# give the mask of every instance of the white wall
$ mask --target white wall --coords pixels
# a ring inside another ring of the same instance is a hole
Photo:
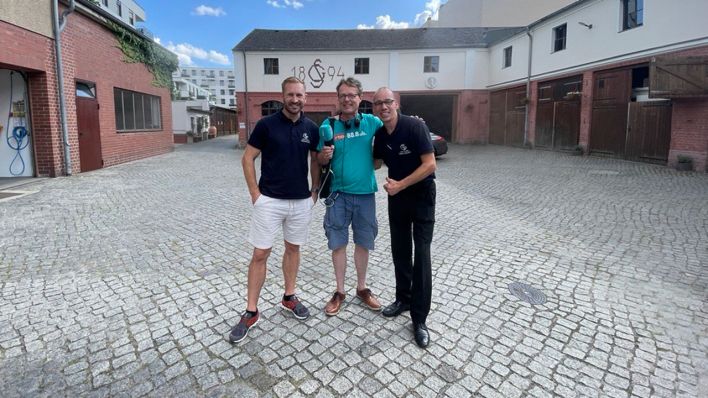
[[[489,49],[489,71],[487,85],[492,88],[496,85],[507,85],[511,83],[520,83],[526,78],[528,69],[528,45],[529,41],[528,37],[525,33],[521,35],[517,35],[512,38],[496,44]],[[512,47],[512,59],[511,66],[504,68],[503,66],[504,54],[503,50],[510,46]]]
[[[576,0],[453,0],[449,0],[440,7],[438,21],[427,21],[425,27],[497,27],[526,26],[555,11],[571,3]]]
[[[399,77],[398,86],[392,89],[405,91],[412,90],[444,90],[463,89],[465,81],[466,50],[433,50],[425,51],[420,50],[412,51],[400,52],[398,73]],[[424,56],[439,56],[439,72],[435,73],[424,73]],[[435,79],[436,85],[434,88],[427,87],[426,83],[431,76]]]
[[[210,108],[207,100],[194,100],[190,101],[178,100],[176,101],[172,101],[172,108],[173,134],[184,134],[191,129],[191,116],[199,117],[208,116],[202,113],[190,112],[186,107],[199,107],[205,111],[209,111]]]
[[[32,135],[32,129],[29,123],[29,112],[24,119],[26,127],[30,135],[23,142],[23,147],[27,143],[27,147],[19,152],[26,165],[22,173],[22,165],[18,157],[13,164],[13,160],[18,152],[9,146],[7,140],[8,134],[12,135],[12,131],[18,124],[20,118],[10,118],[8,123],[8,117],[10,110],[10,80],[12,77],[12,103],[21,100],[25,100],[25,111],[28,110],[27,98],[25,98],[25,84],[21,75],[16,72],[11,76],[9,70],[4,69],[0,69],[0,126],[4,126],[0,134],[0,177],[11,177],[16,176],[11,173],[10,168],[12,165],[12,171],[19,176],[33,177],[34,173],[33,145],[31,141]],[[17,143],[11,138],[10,142],[14,145]]]
[[[368,52],[364,53],[350,52],[247,52],[247,60],[248,92],[279,92],[282,80],[294,74],[304,80],[308,92],[334,92],[339,81],[343,77],[353,76],[361,81],[365,91],[373,91],[382,86],[388,86],[395,90],[403,90],[408,91],[457,90],[473,88],[484,89],[487,81],[487,49],[434,49],[430,50],[411,50]],[[279,75],[264,75],[263,58],[279,58]],[[424,56],[439,56],[439,73],[424,73]],[[369,58],[369,74],[354,74],[354,58]],[[242,76],[243,60],[241,52],[234,52],[234,61],[238,77]],[[237,79],[237,91],[245,91],[243,80]],[[435,88],[431,89],[426,84],[430,77],[434,77]],[[324,73],[324,81],[320,81],[319,71]],[[314,67],[318,59],[321,69]]]
[[[548,77],[582,68],[597,66],[703,44],[708,44],[708,25],[705,21],[705,17],[708,13],[708,0],[683,0],[679,2],[664,0],[644,0],[644,25],[621,32],[621,2],[617,0],[596,0],[548,20],[532,28],[534,38],[532,72],[533,77]],[[495,44],[491,49],[490,77],[489,86],[494,86],[525,78],[528,40],[524,32],[507,41]],[[554,53],[552,51],[553,28],[567,22],[567,49]],[[510,43],[514,45],[513,67],[506,70],[500,70],[501,50]],[[593,24],[592,30],[582,26],[578,22]]]
[[[365,91],[372,91],[381,86],[387,85],[389,72],[389,52],[272,52],[247,52],[247,64],[248,92],[280,92],[282,82],[286,77],[294,75],[305,81],[307,92],[334,92],[339,81],[343,78],[352,76],[361,81]],[[264,75],[264,58],[279,58],[279,75]],[[368,74],[354,74],[354,58],[369,58],[370,69]],[[237,75],[241,75],[239,68],[241,61],[238,53],[234,53]]]

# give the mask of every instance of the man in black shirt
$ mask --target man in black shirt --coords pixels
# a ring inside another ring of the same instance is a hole
[[[238,324],[232,329],[229,338],[232,343],[240,342],[246,337],[249,330],[261,318],[256,305],[266,276],[266,262],[270,254],[275,235],[282,226],[285,248],[282,264],[285,290],[281,305],[299,319],[306,319],[310,313],[295,294],[296,280],[300,259],[300,246],[307,241],[312,208],[317,198],[316,191],[308,187],[308,152],[310,156],[310,172],[313,188],[319,185],[320,169],[317,162],[316,152],[319,141],[319,133],[317,125],[303,114],[306,97],[304,82],[294,77],[289,77],[282,82],[283,110],[259,120],[250,136],[242,160],[242,166],[253,206],[251,225],[248,239],[254,248],[248,271],[247,294],[247,307]],[[262,154],[260,181],[256,184],[255,159]]]
[[[435,214],[435,176],[436,162],[428,128],[420,119],[398,114],[398,104],[394,94],[389,88],[382,87],[374,94],[373,111],[385,124],[376,133],[374,143],[374,155],[376,167],[380,167],[382,162],[388,167],[388,176],[383,186],[388,195],[388,210],[390,226],[392,255],[395,269],[396,285],[396,300],[382,311],[384,316],[393,317],[410,310],[416,344],[424,348],[428,346],[430,339],[426,323],[431,304],[432,281],[430,248],[433,234]]]

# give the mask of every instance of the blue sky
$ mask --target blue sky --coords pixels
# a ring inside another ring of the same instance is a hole
[[[430,16],[436,19],[438,6],[447,0],[358,0],[354,1],[334,0],[173,0],[168,2],[163,0],[137,0],[146,12],[145,27],[153,33],[157,41],[178,55],[181,66],[229,67],[233,66],[231,49],[253,29],[346,29],[369,28],[397,28],[418,27]]]

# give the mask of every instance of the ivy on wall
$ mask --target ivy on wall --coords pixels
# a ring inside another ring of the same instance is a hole
[[[124,61],[131,63],[144,63],[154,76],[153,85],[170,89],[172,89],[173,84],[172,79],[172,73],[178,68],[178,60],[176,55],[158,45],[151,40],[146,39],[127,29],[109,20],[108,26],[114,33],[119,43],[119,47],[125,56]]]

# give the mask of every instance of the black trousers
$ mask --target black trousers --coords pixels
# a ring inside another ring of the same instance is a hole
[[[396,285],[396,300],[411,304],[411,316],[413,323],[425,323],[430,310],[432,286],[431,257],[430,248],[434,229],[436,189],[434,180],[424,180],[388,198],[388,210],[390,227],[392,254],[395,269]]]

